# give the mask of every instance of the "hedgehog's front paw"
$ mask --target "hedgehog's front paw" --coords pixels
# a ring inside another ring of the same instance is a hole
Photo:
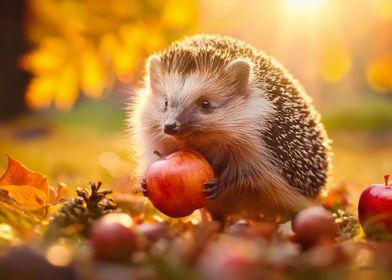
[[[148,193],[146,180],[143,176],[140,180],[140,190],[145,197],[148,197]]]
[[[219,192],[220,181],[216,178],[204,183],[204,188],[203,193],[207,199],[215,199]]]

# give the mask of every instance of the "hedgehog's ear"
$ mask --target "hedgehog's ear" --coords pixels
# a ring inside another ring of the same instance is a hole
[[[150,86],[152,89],[156,88],[159,78],[161,69],[160,68],[161,61],[158,55],[153,55],[149,57],[147,61],[147,68]]]
[[[249,79],[250,71],[250,65],[248,61],[242,59],[238,59],[229,63],[225,69],[226,78],[230,84],[234,86],[236,92],[240,94],[247,94],[248,92],[247,88]]]

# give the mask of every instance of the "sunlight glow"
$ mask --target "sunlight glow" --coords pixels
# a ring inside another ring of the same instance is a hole
[[[326,0],[285,0],[285,4],[288,10],[295,13],[310,13],[308,14],[314,13],[320,10]]]
[[[63,245],[57,244],[50,247],[47,252],[46,257],[49,262],[54,265],[63,267],[69,265],[73,258],[73,253],[70,248],[67,247]]]
[[[104,224],[119,223],[125,226],[126,227],[130,227],[133,225],[133,221],[131,217],[128,215],[124,213],[111,213],[113,214],[103,216],[102,220],[100,221]]]

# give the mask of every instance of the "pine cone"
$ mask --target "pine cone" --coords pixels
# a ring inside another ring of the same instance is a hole
[[[105,190],[99,191],[102,184],[101,182],[96,183],[90,182],[90,192],[85,188],[76,188],[77,197],[68,199],[61,208],[58,213],[50,222],[47,230],[44,236],[48,239],[54,239],[63,236],[68,236],[76,233],[80,233],[86,235],[93,221],[108,213],[115,212],[117,206],[111,198],[105,197],[113,191],[109,190]]]

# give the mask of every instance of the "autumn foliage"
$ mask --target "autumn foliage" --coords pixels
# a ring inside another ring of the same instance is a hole
[[[192,0],[181,1],[177,0],[163,1],[132,1],[126,0],[104,1],[60,1],[50,0],[46,1],[30,0],[27,27],[28,36],[34,46],[33,50],[21,58],[20,63],[21,67],[34,74],[26,93],[26,103],[33,108],[39,108],[46,107],[54,103],[57,108],[64,109],[70,109],[81,93],[90,97],[98,97],[104,94],[106,88],[110,88],[116,80],[127,84],[139,77],[135,74],[140,70],[144,60],[147,55],[162,48],[169,42],[177,38],[185,31],[190,31],[196,20],[196,1]]]
[[[54,204],[60,200],[65,198],[65,190],[64,185],[60,184],[57,190],[49,186],[48,180],[47,176],[38,173],[30,170],[17,161],[8,156],[9,164],[8,169],[0,179],[0,204],[13,210],[24,211],[32,211],[43,210],[46,206]]]

